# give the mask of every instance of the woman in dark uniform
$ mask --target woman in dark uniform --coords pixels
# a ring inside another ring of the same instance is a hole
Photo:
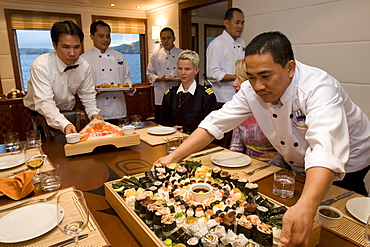
[[[193,51],[188,50],[181,52],[178,58],[178,72],[181,82],[180,86],[173,87],[166,91],[163,99],[161,113],[161,120],[163,125],[168,126],[173,126],[178,130],[189,134],[195,130],[199,124],[209,113],[217,108],[216,98],[211,88],[201,86],[195,81],[194,77],[199,71],[199,57],[197,53]]]

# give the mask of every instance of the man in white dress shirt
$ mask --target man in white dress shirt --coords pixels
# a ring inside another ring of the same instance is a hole
[[[92,22],[90,26],[90,37],[93,41],[95,47],[81,55],[84,58],[90,63],[92,70],[92,74],[93,80],[96,86],[103,84],[116,85],[120,83],[128,83],[130,88],[127,92],[131,97],[136,91],[132,85],[132,81],[130,78],[130,70],[126,58],[119,52],[108,47],[110,46],[111,40],[110,34],[111,30],[110,26],[106,23],[102,21]],[[118,126],[118,119],[127,117],[127,111],[124,92],[122,91],[111,91],[109,92],[102,92],[97,94],[97,101],[98,107],[101,111],[100,115],[107,121]]]
[[[364,112],[352,102],[338,81],[327,73],[319,69],[305,65],[294,59],[290,41],[281,32],[268,32],[257,36],[247,45],[245,59],[248,81],[243,83],[238,93],[218,111],[212,111],[182,145],[169,155],[161,158],[155,162],[163,165],[179,161],[203,147],[216,138],[222,138],[223,134],[240,124],[247,118],[253,114],[264,133],[274,147],[284,158],[294,171],[305,172],[306,176],[304,188],[300,197],[296,204],[288,209],[283,218],[283,226],[280,241],[286,246],[307,246],[317,208],[333,182],[338,185],[365,195],[366,191],[363,180],[370,168],[370,122]]]
[[[154,85],[155,116],[155,122],[160,123],[160,115],[162,102],[164,94],[168,89],[174,86],[178,86],[180,84],[180,80],[178,78],[176,81],[167,77],[172,76],[178,76],[177,66],[178,56],[183,50],[178,48],[174,45],[175,39],[174,31],[170,27],[165,27],[160,31],[161,46],[158,50],[154,52],[150,59],[147,70],[147,75],[150,83]]]
[[[239,8],[229,8],[225,14],[224,22],[225,28],[222,34],[215,38],[209,45],[206,53],[207,63],[206,67],[207,73],[207,78],[212,82],[212,89],[216,95],[217,101],[220,105],[228,101],[230,101],[235,93],[235,89],[232,85],[236,78],[235,71],[235,62],[240,59],[244,59],[245,41],[241,37],[244,27],[244,14]]]
[[[80,57],[81,53],[81,44],[83,41],[84,35],[81,29],[72,21],[55,22],[51,30],[51,35],[53,46],[56,52],[41,55],[34,60],[31,66],[30,71],[31,77],[28,83],[28,91],[24,101],[24,105],[34,111],[44,116],[48,125],[55,129],[62,131],[65,134],[76,133],[76,127],[60,112],[73,110],[75,105],[75,97],[76,91],[81,100],[89,119],[94,118],[103,119],[99,114],[100,110],[97,107],[95,97],[96,93],[91,74],[91,68],[88,62],[84,59]]]

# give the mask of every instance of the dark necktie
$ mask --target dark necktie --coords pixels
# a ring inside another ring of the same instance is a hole
[[[76,64],[74,65],[70,65],[65,68],[64,71],[65,72],[71,69],[76,69],[79,65],[80,64]]]

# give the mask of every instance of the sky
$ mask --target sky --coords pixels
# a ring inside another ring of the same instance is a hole
[[[17,35],[19,48],[48,48],[53,49],[53,48],[50,36],[50,31],[46,30],[44,31],[36,30],[38,31],[28,30],[17,30]],[[139,40],[139,34],[129,34],[115,33],[111,33],[112,41],[110,46],[116,46],[125,43],[125,44],[134,42]],[[85,39],[91,37],[85,37]],[[37,33],[37,35],[34,34]]]

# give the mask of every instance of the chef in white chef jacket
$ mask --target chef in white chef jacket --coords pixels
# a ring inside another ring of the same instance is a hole
[[[231,8],[226,11],[224,21],[225,29],[223,33],[210,42],[206,52],[207,60],[206,71],[207,69],[207,78],[212,82],[212,89],[216,96],[217,102],[221,105],[226,102],[231,100],[235,94],[235,90],[232,85],[236,78],[235,71],[235,62],[240,59],[244,59],[245,43],[244,39],[241,37],[244,27],[244,13],[238,8]]]
[[[131,96],[135,93],[136,89],[132,86],[132,82],[130,78],[130,72],[128,63],[124,56],[119,52],[109,48],[108,47],[111,41],[110,34],[110,26],[106,23],[102,21],[92,22],[90,26],[90,36],[94,43],[94,48],[82,54],[82,57],[86,59],[90,63],[92,70],[93,79],[96,86],[104,83],[116,85],[120,83],[128,83],[130,86],[130,90],[126,92]],[[97,94],[97,101],[98,107],[101,111],[100,113],[103,118],[114,124],[118,124],[118,119],[123,118],[127,116],[127,111],[126,107],[125,96],[122,91],[111,91],[109,92],[102,92]]]
[[[323,70],[305,65],[294,59],[290,41],[281,32],[267,32],[257,36],[247,45],[245,62],[248,81],[243,83],[238,93],[218,111],[213,111],[202,121],[197,129],[188,137],[186,141],[170,154],[157,160],[154,164],[159,163],[163,165],[179,161],[207,145],[215,138],[222,138],[223,134],[240,124],[252,113],[268,139],[294,171],[305,172],[306,176],[303,190],[297,202],[284,214],[280,242],[286,246],[307,246],[314,219],[317,209],[333,182],[338,185],[363,194],[367,194],[363,180],[370,169],[370,121],[362,110],[352,102],[338,81]]]

